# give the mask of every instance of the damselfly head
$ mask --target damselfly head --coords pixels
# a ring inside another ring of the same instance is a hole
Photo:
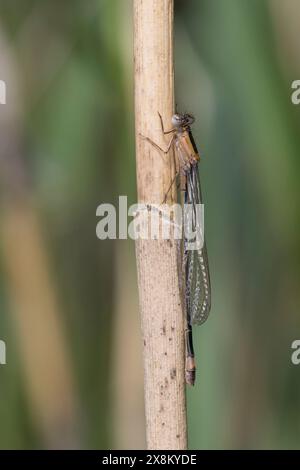
[[[177,113],[173,115],[171,121],[173,126],[176,127],[184,127],[192,125],[194,123],[195,119],[193,116],[187,113],[183,114],[181,114]]]

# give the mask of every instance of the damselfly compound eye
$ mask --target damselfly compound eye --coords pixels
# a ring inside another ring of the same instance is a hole
[[[187,125],[191,125],[193,124],[195,120],[194,116],[190,115],[192,114],[187,114],[187,112],[184,116],[184,121]]]
[[[172,125],[175,127],[179,127],[182,123],[182,116],[178,114],[174,114],[171,119]]]

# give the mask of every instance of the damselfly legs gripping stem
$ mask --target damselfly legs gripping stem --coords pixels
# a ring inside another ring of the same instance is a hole
[[[189,241],[186,237],[186,228],[189,224],[188,231],[197,234],[203,229],[199,221],[199,205],[203,203],[198,169],[200,158],[190,127],[195,120],[190,114],[175,114],[172,118],[172,129],[165,132],[162,119],[159,114],[163,134],[172,134],[167,149],[163,149],[149,138],[140,136],[166,155],[173,146],[175,152],[176,172],[165,197],[171,189],[178,176],[180,177],[180,186],[183,196],[184,208],[191,207],[187,217],[183,216],[183,255],[182,272],[185,282],[186,335],[186,382],[191,385],[195,384],[196,369],[194,355],[192,332],[192,324],[202,324],[208,317],[211,305],[211,294],[209,270],[206,246],[202,235],[202,243],[197,245],[190,249]]]

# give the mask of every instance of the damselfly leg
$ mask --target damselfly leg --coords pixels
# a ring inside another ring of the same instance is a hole
[[[165,131],[164,128],[163,120],[161,115],[158,111],[158,113],[160,120],[162,132],[165,135],[172,133],[173,134],[166,148],[167,149],[164,149],[151,139],[141,134],[140,135],[141,138],[149,143],[160,152],[161,152],[165,155],[167,155],[174,144],[175,137],[175,133],[176,129],[172,129],[168,131]],[[172,179],[170,185],[165,194],[162,204],[166,204],[167,198],[169,194],[172,189],[173,185],[176,181],[179,174],[179,166],[177,162],[176,158],[174,158],[175,166],[175,175]]]
[[[160,118],[162,133],[165,135],[172,133],[175,133],[176,132],[176,128],[173,128],[167,131],[164,130],[164,126],[162,117],[160,113],[158,111],[159,118]]]
[[[164,149],[161,147],[151,139],[150,138],[145,136],[141,134],[139,134],[142,139],[147,141],[148,142],[154,147],[161,152],[166,155],[169,152],[174,141],[174,134],[171,138],[168,144],[166,149]]]

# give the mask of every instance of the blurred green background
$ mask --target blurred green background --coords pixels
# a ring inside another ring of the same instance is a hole
[[[7,105],[0,105],[0,279],[0,338],[7,344],[7,365],[0,367],[0,448],[141,448],[145,447],[142,368],[134,251],[133,241],[99,241],[96,237],[96,207],[103,202],[118,203],[118,195],[128,195],[130,205],[136,199],[133,110],[132,0],[1,1],[0,6],[0,78],[7,82]],[[206,233],[211,269],[213,304],[210,320],[194,333],[199,376],[195,388],[188,391],[190,448],[300,448],[300,369],[291,364],[291,342],[300,337],[300,220],[299,216],[300,138],[299,109],[291,104],[291,82],[300,78],[300,0],[175,0],[176,99],[179,110],[195,114],[194,134],[202,154],[201,175],[206,207]]]

